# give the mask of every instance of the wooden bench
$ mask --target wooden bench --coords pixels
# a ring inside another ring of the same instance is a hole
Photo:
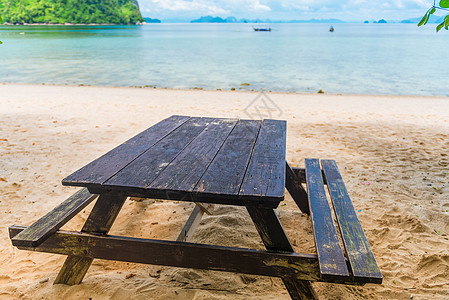
[[[155,125],[64,179],[63,184],[85,187],[29,227],[12,225],[9,229],[12,244],[20,249],[69,255],[54,283],[77,284],[81,282],[93,260],[97,258],[122,261],[281,277],[292,299],[318,299],[310,282],[317,281],[349,284],[382,283],[382,277],[335,162],[331,160],[321,160],[321,169],[319,159],[306,159],[305,169],[291,168],[285,160],[285,122],[272,120],[257,121],[241,120],[197,118],[174,116]],[[176,241],[135,238],[107,235],[125,200],[130,196],[172,199],[197,203]],[[190,243],[189,241],[204,212],[209,213],[212,203],[245,206],[265,246],[268,251]],[[311,214],[317,254],[295,253],[273,209],[284,199],[285,186],[302,212]],[[58,230],[98,196],[97,201],[80,232]],[[331,206],[326,198],[325,183],[331,197]]]
[[[382,276],[355,210],[335,161],[331,160],[321,160],[322,170],[318,159],[305,159],[305,169],[291,168],[287,165],[288,175],[293,178],[296,174],[296,179],[289,179],[296,184],[306,183],[308,196],[308,202],[304,203],[303,199],[297,196],[293,197],[299,207],[304,207],[304,211],[308,211],[311,216],[320,269],[320,276],[324,279],[350,277],[352,281],[363,283],[382,283]],[[329,192],[332,205],[330,207],[325,190],[325,182]],[[332,212],[332,208],[335,215],[336,225]]]

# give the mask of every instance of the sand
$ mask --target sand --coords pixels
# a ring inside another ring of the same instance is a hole
[[[74,286],[52,285],[64,260],[63,256],[18,250],[11,245],[6,228],[12,224],[29,225],[77,190],[60,184],[63,178],[102,154],[162,119],[174,114],[244,118],[257,117],[255,106],[245,109],[259,93],[244,92],[53,86],[2,84],[0,91],[0,299],[289,299],[280,279],[228,273],[95,260],[81,285]],[[368,284],[361,287],[321,283],[313,283],[322,299],[449,299],[449,97],[331,95],[267,93],[268,97],[275,103],[269,111],[258,105],[259,112],[271,117],[288,120],[287,159],[292,165],[302,167],[306,157],[336,159],[362,224],[384,277],[383,285]],[[192,209],[192,204],[148,199],[127,201],[111,230],[111,234],[174,240]],[[236,207],[216,206],[215,215],[204,217],[192,241],[263,249],[261,241],[245,210]],[[310,220],[300,213],[287,193],[284,205],[278,208],[280,219],[297,252],[315,253]],[[91,204],[63,228],[78,231],[92,206]]]

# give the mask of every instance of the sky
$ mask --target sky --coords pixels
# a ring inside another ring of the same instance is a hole
[[[345,21],[358,21],[383,19],[390,20],[401,20],[411,18],[421,17],[432,4],[434,0],[314,0],[201,0],[138,0],[143,17],[157,18],[166,21],[174,21],[179,20],[189,21],[206,15],[217,16],[224,18],[230,16],[240,18],[280,20],[280,21],[336,18]]]

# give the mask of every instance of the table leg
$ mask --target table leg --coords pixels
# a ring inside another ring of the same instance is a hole
[[[101,195],[98,199],[95,205],[87,219],[81,231],[83,232],[103,235],[107,234],[120,211],[127,197],[119,196]],[[85,275],[93,260],[93,258],[69,255],[61,269],[54,283],[55,284],[63,284],[72,285],[81,283]]]
[[[291,252],[295,252],[294,251],[284,231],[282,226],[273,209],[257,208],[258,207],[247,206],[247,209],[267,250]],[[282,279],[292,299],[319,299],[309,281],[301,281],[287,275],[281,278]]]
[[[310,212],[307,193],[303,187],[300,181],[286,160],[286,188],[301,211],[301,212],[305,213],[310,214]]]

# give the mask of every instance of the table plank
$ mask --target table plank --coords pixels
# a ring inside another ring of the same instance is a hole
[[[285,194],[285,160],[286,138],[286,122],[277,120],[265,119],[262,124],[248,167],[247,171],[240,190],[239,195],[250,196],[273,197],[282,200]]]
[[[216,194],[230,194],[237,195],[239,191],[251,154],[253,148],[262,122],[254,120],[240,120],[230,134],[196,187],[194,192],[200,192]]]
[[[312,221],[316,247],[320,266],[320,271],[322,278],[343,277],[348,277],[349,275],[343,251],[340,245],[338,234],[324,189],[324,185],[318,159],[305,159],[307,187],[308,191],[310,213]]]
[[[226,139],[237,123],[238,119],[216,119],[209,123],[207,128],[175,158],[147,188],[174,191],[184,191],[188,192],[192,191],[214,158]]]
[[[201,134],[214,119],[212,118],[192,118],[179,127],[125,167],[103,184],[104,187],[112,187],[116,188],[125,187],[138,187],[143,188],[155,180],[163,170],[200,134]]]
[[[330,194],[334,209],[343,239],[344,244],[355,281],[381,283],[382,281],[382,275],[376,261],[373,253],[364,232],[346,188],[336,163],[334,160],[322,160],[321,163],[328,183],[328,189]]]
[[[172,116],[165,119],[151,127],[117,147],[75,172],[62,180],[62,185],[79,186],[87,186],[93,184],[101,184],[155,144],[191,118],[184,116]]]
[[[63,180],[64,185],[86,186],[92,194],[120,194],[129,196],[144,197],[236,205],[260,205],[272,208],[277,207],[278,203],[284,199],[285,189],[285,145],[286,125],[285,121],[267,120],[261,121],[182,117],[172,117],[179,121],[178,126],[163,136],[159,136],[157,141],[145,142],[154,139],[154,130],[159,132],[161,128],[151,128],[123,144]],[[236,145],[237,149],[231,149]]]

